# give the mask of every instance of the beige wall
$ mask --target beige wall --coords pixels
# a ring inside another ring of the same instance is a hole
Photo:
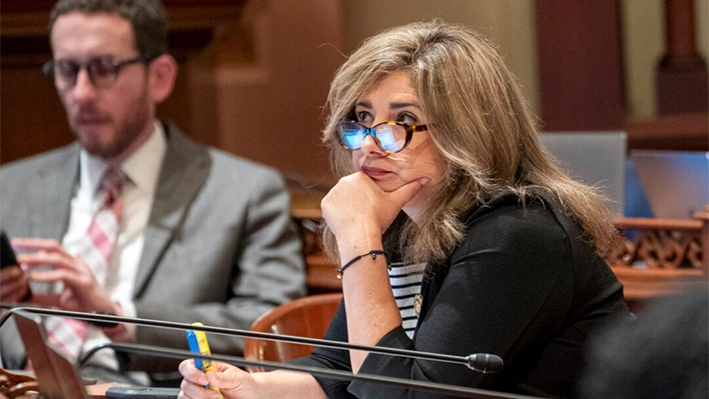
[[[629,0],[624,0],[622,4],[624,61],[626,88],[626,101],[627,111],[630,117],[636,119],[647,119],[653,117],[656,113],[657,102],[654,81],[657,65],[664,52],[664,0],[644,0],[640,2]]]
[[[519,80],[532,107],[538,109],[538,89],[534,0],[250,0],[246,24],[227,33],[205,57],[220,55],[219,68],[203,68],[199,60],[186,67],[191,95],[193,119],[191,129],[226,150],[274,166],[283,171],[302,175],[312,182],[329,184],[333,182],[327,162],[326,150],[319,143],[323,121],[322,108],[331,79],[336,69],[363,40],[386,28],[411,22],[436,18],[473,27],[491,38]],[[655,99],[654,72],[664,46],[663,0],[622,0],[622,7],[626,85],[629,116],[638,120],[655,117]],[[696,0],[698,46],[706,59],[709,13],[709,0]],[[235,46],[252,46],[253,60],[228,60]],[[235,43],[230,38],[245,36],[252,38],[245,43]]]
[[[191,78],[192,112],[200,117],[193,121],[193,130],[213,130],[218,133],[214,144],[225,150],[277,168],[291,176],[301,176],[314,183],[332,183],[326,150],[320,143],[320,131],[322,127],[322,109],[333,73],[344,59],[339,49],[343,47],[342,40],[339,2],[330,0],[293,1],[289,0],[249,0],[245,26],[235,27],[200,59],[195,60],[186,69]],[[251,47],[252,59],[230,59],[236,46]],[[251,38],[244,43],[239,38],[245,36]],[[218,63],[216,69],[209,63]]]
[[[695,9],[697,20],[697,43],[700,53],[704,56],[705,61],[709,60],[709,0],[695,0]]]
[[[191,95],[192,131],[223,149],[275,167],[284,172],[301,175],[314,183],[332,184],[326,150],[320,143],[320,130],[323,124],[322,109],[333,74],[348,54],[364,39],[387,27],[414,21],[439,17],[447,21],[467,24],[483,31],[498,45],[514,73],[518,76],[531,103],[536,107],[536,54],[533,21],[533,2],[528,0],[474,0],[402,1],[354,0],[249,0],[245,24],[222,33],[222,38],[199,59],[191,61],[181,72],[186,74]],[[232,59],[237,46],[252,46],[253,59]],[[238,38],[251,37],[245,44]]]
[[[665,50],[664,21],[664,0],[622,0],[624,64],[625,69],[627,105],[629,117],[635,119],[650,119],[656,116],[657,102],[655,84],[655,72],[658,64]],[[707,60],[709,51],[709,0],[695,0],[696,34],[699,53]]]
[[[386,28],[417,21],[424,21],[439,17],[446,22],[463,24],[471,27],[488,36],[499,48],[500,53],[504,56],[509,67],[518,78],[523,87],[524,93],[534,109],[538,109],[536,46],[534,22],[534,1],[530,0],[343,0],[345,36],[348,53],[355,49],[361,41]]]
[[[348,52],[364,39],[385,28],[419,20],[427,20],[438,17],[446,21],[468,25],[486,34],[494,41],[523,86],[524,92],[534,109],[538,109],[538,91],[534,7],[534,0],[344,0],[346,41]],[[626,94],[629,117],[635,119],[648,119],[656,116],[655,69],[664,49],[664,12],[662,0],[622,0],[624,65],[626,80]],[[701,54],[708,60],[709,40],[709,0],[695,0],[695,12],[697,20],[697,43]]]

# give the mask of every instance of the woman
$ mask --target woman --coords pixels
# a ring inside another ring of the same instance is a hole
[[[330,148],[336,171],[343,177],[322,201],[326,249],[340,262],[344,299],[325,338],[359,344],[377,345],[464,356],[475,353],[492,353],[502,357],[506,367],[498,374],[481,374],[459,365],[320,348],[296,363],[367,373],[546,396],[575,397],[585,338],[598,328],[628,314],[620,284],[600,256],[611,249],[616,232],[597,192],[566,177],[540,148],[532,117],[513,77],[488,41],[461,27],[432,22],[412,24],[381,33],[367,41],[339,69],[328,96],[329,116],[323,139]],[[185,377],[182,397],[210,397],[202,387],[206,382],[221,388],[225,397],[336,397],[432,397],[428,394],[360,382],[347,383],[280,371],[250,375],[234,367],[219,363],[219,372],[205,376],[188,359],[179,367]]]

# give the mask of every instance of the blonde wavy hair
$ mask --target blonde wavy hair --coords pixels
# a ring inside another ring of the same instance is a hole
[[[385,75],[397,72],[407,72],[420,101],[424,112],[431,124],[429,136],[440,152],[447,178],[442,181],[425,204],[418,225],[409,220],[396,230],[399,237],[395,238],[408,261],[433,261],[445,258],[463,237],[463,227],[458,215],[475,204],[480,204],[494,196],[506,192],[514,192],[522,199],[540,190],[555,197],[569,215],[579,222],[599,255],[606,255],[611,250],[617,235],[602,197],[597,190],[572,180],[556,165],[551,157],[539,145],[534,117],[522,95],[519,85],[491,43],[481,35],[464,27],[434,21],[423,23],[415,23],[387,30],[365,41],[338,70],[331,85],[326,105],[327,119],[322,141],[329,147],[333,168],[339,177],[355,172],[350,151],[338,143],[336,128],[338,121],[352,117],[355,104],[359,96]],[[336,260],[338,256],[334,235],[325,225],[323,235],[326,252]]]

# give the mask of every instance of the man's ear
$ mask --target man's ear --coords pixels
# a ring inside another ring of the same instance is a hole
[[[170,54],[163,54],[151,62],[149,66],[149,90],[150,96],[154,103],[157,104],[162,103],[171,93],[174,87],[178,66],[176,61]]]

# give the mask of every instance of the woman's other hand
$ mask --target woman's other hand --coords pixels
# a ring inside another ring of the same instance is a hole
[[[29,279],[26,273],[18,266],[10,266],[0,270],[0,302],[16,302],[27,301],[29,298]]]
[[[258,389],[258,385],[255,381],[252,375],[236,367],[222,362],[213,362],[215,371],[210,371],[206,373],[196,367],[193,359],[188,359],[180,363],[179,370],[184,378],[180,386],[181,390],[178,399],[219,399],[219,391],[204,388],[208,385],[213,388],[220,388],[221,394],[226,399],[254,399],[262,397]]]

